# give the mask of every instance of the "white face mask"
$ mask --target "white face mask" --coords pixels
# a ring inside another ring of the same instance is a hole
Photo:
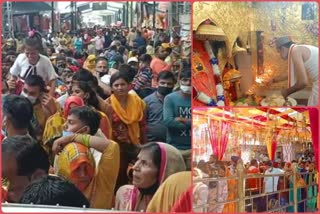
[[[68,136],[79,133],[87,126],[84,126],[82,127],[75,132],[71,132],[66,130],[63,130],[62,135],[63,137]]]
[[[191,94],[191,86],[188,86],[180,85],[180,88],[183,93],[187,94]]]
[[[37,97],[29,96],[23,91],[22,91],[20,95],[27,98],[32,104],[35,104],[36,103]]]

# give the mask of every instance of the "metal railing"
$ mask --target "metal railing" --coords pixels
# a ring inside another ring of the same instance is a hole
[[[218,184],[224,181],[228,182],[232,182],[236,181],[237,183],[236,187],[239,187],[238,183],[239,181],[238,176],[230,176],[228,177],[203,178],[194,180],[194,183],[201,182],[208,186],[212,185],[212,184],[216,186],[217,187],[216,191],[215,198],[212,198],[213,195],[209,193],[208,198],[205,204],[198,205],[194,205],[192,210],[197,210],[200,212],[212,212],[216,211],[209,208],[212,207],[216,207],[220,205],[227,205],[227,208],[230,204],[230,206],[234,205],[235,206],[235,210],[227,210],[227,212],[237,211],[238,212],[239,211],[238,206],[239,202],[239,198],[237,198],[237,194],[233,195],[235,199],[221,200],[223,201],[218,200],[218,197],[222,197],[218,195],[220,188],[223,188]]]
[[[228,189],[228,192],[232,190],[235,194],[232,200],[223,200],[216,198],[210,198],[210,191],[213,191],[208,186],[208,198],[206,203],[198,204],[193,204],[193,208],[195,212],[217,212],[217,210],[211,210],[220,205],[224,205],[223,212],[286,212],[290,210],[292,212],[314,212],[317,210],[316,206],[312,206],[312,203],[316,204],[318,201],[318,195],[317,173],[313,172],[311,173],[307,172],[299,173],[302,178],[303,178],[305,186],[304,187],[298,186],[296,181],[298,174],[296,171],[284,174],[247,174],[243,166],[242,162],[239,162],[237,166],[237,172],[236,176],[228,177],[200,178],[194,179],[194,184],[201,182],[207,186],[211,183],[216,183],[216,192],[219,192],[219,188],[224,188],[218,184],[222,181],[236,181],[237,183],[236,189]],[[285,184],[282,189],[274,191],[268,192],[263,191],[264,184],[262,180],[270,177],[272,177],[272,190],[277,187],[280,180]],[[249,189],[247,183],[248,179],[257,179],[258,184],[258,188],[253,189]],[[233,210],[226,209],[232,202],[234,206]],[[285,201],[284,195],[287,196]],[[277,185],[273,184],[277,181]],[[221,206],[219,211],[221,213]],[[216,197],[220,197],[218,194]]]

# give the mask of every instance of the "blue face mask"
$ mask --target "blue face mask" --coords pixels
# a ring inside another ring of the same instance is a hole
[[[62,135],[63,137],[70,136],[74,134],[78,133],[86,126],[81,127],[79,130],[75,131],[77,132],[72,132],[64,130],[63,129]]]
[[[63,130],[62,135],[63,137],[70,136],[74,134],[73,132]]]

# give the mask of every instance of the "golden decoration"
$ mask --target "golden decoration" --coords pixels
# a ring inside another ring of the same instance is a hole
[[[305,44],[318,46],[318,38],[306,30],[306,24],[314,22],[314,20],[301,20],[301,7],[304,2],[256,2],[252,3],[246,2],[195,2],[193,5],[193,31],[197,31],[201,26],[202,23],[208,19],[223,31],[225,35],[226,51],[225,55],[218,54],[219,64],[220,70],[225,64],[226,58],[232,58],[232,49],[237,37],[239,37],[242,44],[247,44],[248,35],[253,34],[257,31],[263,31],[264,59],[264,65],[273,65],[273,76],[278,76],[279,74],[287,71],[287,61],[281,59],[275,48],[269,45],[270,41],[279,36],[290,35],[295,43],[300,44]],[[287,86],[287,81],[283,81],[272,85],[272,89],[280,89]],[[249,43],[253,53],[256,51],[256,43],[250,35]],[[315,3],[315,20],[318,20],[318,5]],[[276,30],[271,31],[271,21],[275,22]],[[255,85],[248,92],[249,95],[256,90],[257,85]],[[257,59],[252,55],[252,62],[256,63]]]

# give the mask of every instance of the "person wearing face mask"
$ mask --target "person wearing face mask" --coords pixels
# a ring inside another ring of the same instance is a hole
[[[96,59],[96,68],[95,73],[97,78],[101,79],[104,75],[107,75],[109,70],[108,66],[108,62],[106,58],[102,57],[100,57]]]
[[[128,64],[135,70],[137,71],[135,72],[138,72],[139,66],[139,59],[136,57],[130,57],[127,62],[127,64]]]
[[[167,128],[167,138],[166,142],[174,146],[179,149],[185,159],[187,167],[190,168],[191,162],[191,69],[185,69],[180,76],[180,90],[172,93],[165,97],[164,101],[163,114],[163,119],[164,123]]]
[[[169,55],[169,54],[164,47],[160,46],[156,48],[156,52],[155,56],[151,62],[150,67],[152,69],[153,75],[152,86],[153,88],[157,88],[157,78],[158,74],[162,71],[170,71],[172,65],[165,62],[165,60]]]
[[[161,142],[166,142],[167,129],[163,122],[163,103],[166,96],[172,92],[174,84],[174,76],[172,72],[166,71],[161,71],[158,76],[158,87],[156,91],[150,95],[143,99],[147,105],[146,110],[147,132],[147,136],[148,142],[152,142],[156,141]]]
[[[93,136],[97,133],[100,122],[99,114],[89,107],[84,106],[82,107],[76,107],[70,110],[64,132],[64,136],[54,141],[52,149],[56,156],[54,164],[54,170],[56,174],[72,182],[88,199],[92,208],[109,209],[112,207],[112,200],[115,186],[119,169],[120,157],[119,147],[117,143],[111,140],[105,138]],[[98,162],[93,158],[91,151],[93,149],[103,154]]]
[[[45,125],[48,118],[53,115],[57,112],[59,108],[59,104],[55,100],[55,99],[48,94],[43,80],[40,76],[36,75],[30,75],[25,81],[21,94],[21,96],[26,97],[31,102],[33,106],[34,116],[32,121],[33,127],[36,131],[36,139],[41,141]]]

